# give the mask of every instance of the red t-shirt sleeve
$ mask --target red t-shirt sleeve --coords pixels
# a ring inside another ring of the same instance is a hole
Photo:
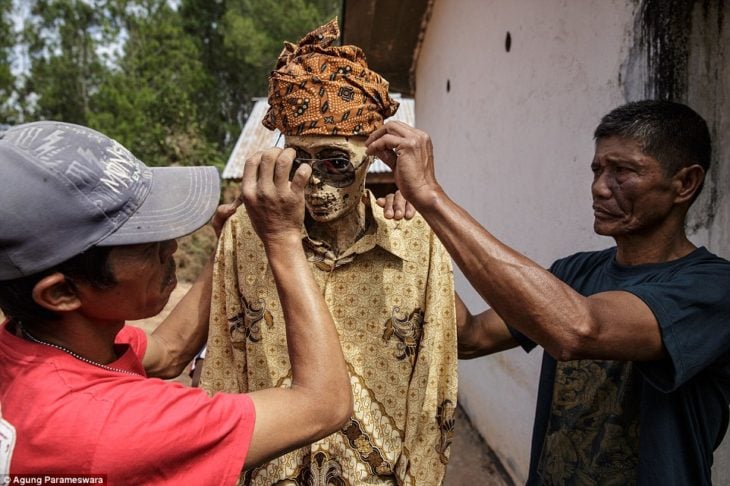
[[[122,381],[117,380],[106,393],[96,395],[105,397],[99,411],[102,418],[101,433],[93,460],[92,472],[108,475],[109,484],[153,484],[164,483],[189,484],[236,484],[242,471],[253,433],[255,421],[255,407],[247,394],[218,394],[211,398],[203,390],[153,378],[143,380],[133,377]],[[147,336],[141,328],[126,326],[117,334],[116,343],[128,344],[141,361],[147,346]]]
[[[147,337],[144,331],[138,327],[129,325],[125,325],[116,336],[115,343],[120,344],[129,344],[133,352],[138,356],[141,361],[146,351],[147,343]]]
[[[109,403],[108,418],[101,428],[101,438],[94,459],[93,470],[101,474],[109,474],[109,484],[156,484],[168,481],[180,484],[235,484],[242,471],[252,436],[255,420],[255,410],[252,400],[246,394],[218,394],[211,398],[202,390],[156,379],[146,379],[118,387],[122,388],[113,403]],[[112,478],[111,471],[117,471]]]

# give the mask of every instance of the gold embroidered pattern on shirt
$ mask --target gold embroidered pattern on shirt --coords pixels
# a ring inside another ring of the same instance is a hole
[[[383,339],[387,342],[394,334],[398,340],[399,338],[397,358],[402,360],[408,358],[413,363],[421,334],[421,328],[423,324],[423,311],[419,308],[412,311],[409,315],[400,314],[400,307],[394,307],[390,318],[386,321]]]
[[[370,194],[367,208],[373,227],[335,262],[311,248],[319,246],[305,235],[305,249],[315,279],[334,318],[350,373],[354,407],[351,425],[313,444],[291,452],[247,472],[241,480],[252,485],[295,484],[304,477],[330,480],[330,484],[364,485],[441,485],[448,457],[457,387],[457,361],[453,277],[450,257],[420,215],[409,221],[385,220]],[[254,232],[243,208],[228,221],[219,245],[214,272],[211,321],[206,360],[200,385],[209,392],[245,392],[292,383],[282,309],[263,248]],[[243,318],[234,346],[228,322]]]
[[[455,425],[455,404],[449,399],[445,400],[438,406],[437,419],[441,433],[440,441],[436,448],[440,458],[444,464],[448,464],[448,458],[447,451],[453,440]]]
[[[261,337],[260,323],[263,319],[269,327],[273,327],[273,319],[271,313],[266,309],[264,301],[259,301],[259,305],[255,306],[248,303],[245,298],[241,297],[241,303],[244,311],[236,313],[233,317],[228,318],[229,328],[232,338],[232,343],[238,343],[237,348],[244,344],[234,338],[235,333],[242,333],[245,339],[247,338],[254,342],[260,341]]]

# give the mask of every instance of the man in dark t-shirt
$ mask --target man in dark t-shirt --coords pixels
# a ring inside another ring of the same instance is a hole
[[[629,266],[616,263],[616,247],[598,252],[580,253],[558,261],[551,268],[552,273],[584,296],[619,290],[636,295],[651,309],[659,324],[666,353],[663,359],[644,361],[574,360],[557,362],[548,352],[544,355],[533,440],[531,475],[544,484],[581,483],[581,471],[587,469],[599,484],[620,480],[617,484],[633,484],[637,477],[650,484],[709,484],[713,450],[721,441],[727,426],[729,389],[725,384],[730,377],[728,354],[730,331],[728,291],[730,287],[730,264],[702,247],[685,256],[668,262]],[[514,336],[528,351],[536,345],[530,339],[513,329]]]
[[[540,344],[545,350],[538,396],[528,484],[711,484],[712,451],[719,445],[727,429],[730,392],[730,263],[689,241],[684,230],[687,211],[700,192],[711,158],[710,136],[705,121],[688,106],[665,101],[641,101],[618,107],[605,116],[595,131],[596,147],[591,167],[594,174],[592,187],[595,233],[615,238],[616,246],[605,251],[581,253],[559,260],[547,271],[495,238],[446,195],[434,178],[431,143],[426,133],[392,121],[369,137],[369,150],[394,168],[400,191],[425,217],[465,275],[493,309],[473,317],[457,300],[460,358],[473,358],[521,345],[528,350]]]

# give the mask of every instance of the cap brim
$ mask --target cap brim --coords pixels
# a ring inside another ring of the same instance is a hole
[[[96,244],[100,246],[108,246],[146,243],[174,239],[191,233],[203,226],[211,219],[218,205],[220,194],[220,181],[217,169],[213,167],[150,167],[153,174],[150,193],[134,214],[116,231]]]

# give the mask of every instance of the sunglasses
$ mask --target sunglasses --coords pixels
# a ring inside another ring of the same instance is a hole
[[[354,182],[356,173],[356,169],[348,158],[344,157],[323,158],[323,159],[296,157],[293,162],[289,178],[291,179],[300,165],[307,164],[311,166],[314,174],[326,184],[335,187],[346,187]]]

